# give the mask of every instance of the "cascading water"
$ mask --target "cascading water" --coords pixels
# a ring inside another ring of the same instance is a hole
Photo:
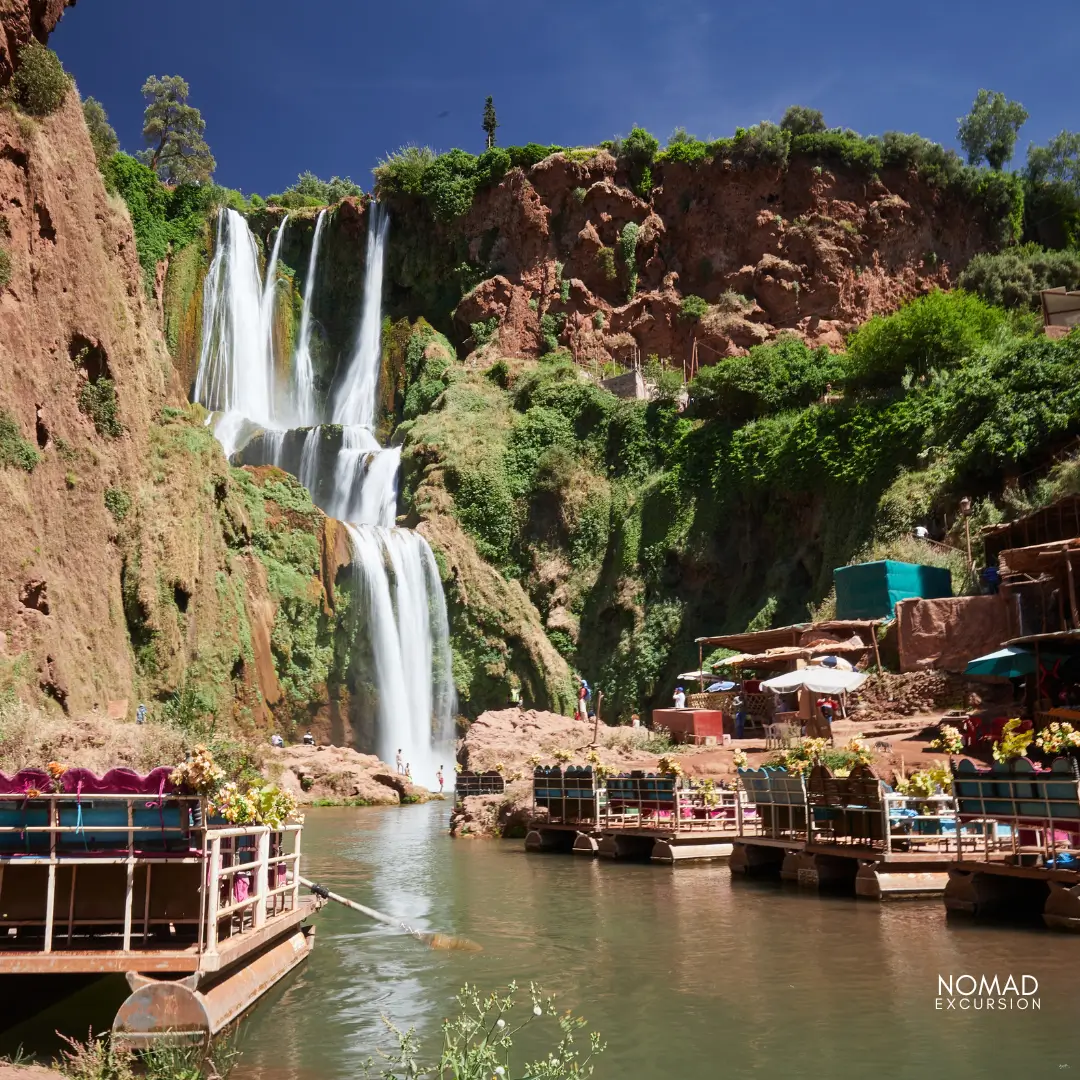
[[[363,303],[357,347],[337,394],[332,418],[334,423],[361,425],[370,429],[374,428],[381,345],[381,305],[386,243],[389,225],[389,216],[377,202],[371,202],[367,240]]]
[[[344,521],[352,544],[355,588],[357,700],[375,717],[375,752],[392,763],[399,750],[417,782],[433,786],[437,768],[453,761],[453,716],[455,700],[446,608],[435,558],[425,539],[413,531],[395,527],[401,447],[381,448],[374,435],[380,365],[382,284],[389,218],[374,201],[370,210],[361,319],[355,351],[332,398],[332,421],[341,427],[340,444],[332,454],[333,429],[321,427],[310,348],[311,314],[319,246],[327,211],[318,214],[310,256],[288,401],[276,402],[272,334],[277,262],[287,217],[279,230],[268,262],[265,283],[259,280],[257,246],[241,214],[223,209],[217,223],[217,245],[204,288],[204,331],[195,399],[221,414],[214,430],[229,455],[261,426],[260,460],[279,465],[285,460],[288,438],[281,416],[305,426],[297,475],[326,514]]]
[[[231,209],[223,209],[218,216],[215,252],[203,286],[203,330],[194,399],[213,412],[220,412],[215,431],[228,456],[238,447],[244,430],[252,426],[273,429],[279,426],[276,419],[272,331],[277,259],[288,216],[283,219],[276,238],[264,286],[259,273],[257,245],[242,215]]]
[[[318,419],[315,399],[313,366],[310,352],[311,334],[311,306],[314,290],[319,246],[328,211],[324,208],[319,214],[316,222],[305,282],[297,347],[293,368],[296,420],[302,425],[316,423]]]

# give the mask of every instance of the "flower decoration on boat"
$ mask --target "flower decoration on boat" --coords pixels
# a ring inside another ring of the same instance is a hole
[[[530,766],[534,769],[541,764],[541,756],[537,754],[531,754],[526,760],[529,766]]]
[[[573,753],[569,750],[562,748],[557,748],[552,752],[552,756],[555,761],[560,764],[567,764],[573,759]]]
[[[1035,738],[1035,745],[1047,754],[1059,754],[1066,751],[1080,748],[1080,733],[1067,721],[1054,721]]]
[[[61,778],[67,770],[67,767],[56,761],[51,761],[46,766],[46,770],[53,779],[57,780]]]
[[[33,787],[26,788],[25,795],[26,799],[30,800],[40,798],[42,793],[40,789]]]
[[[963,736],[957,728],[948,724],[940,724],[938,737],[930,743],[931,748],[942,751],[951,755],[958,755],[962,753],[964,748]]]
[[[664,755],[659,758],[658,765],[658,771],[663,775],[668,775],[678,777],[684,776],[684,772],[680,763],[674,756],[668,755]]]
[[[200,794],[214,796],[225,781],[225,771],[215,763],[213,757],[204,745],[197,745],[192,753],[186,761],[174,769],[170,776],[170,781],[175,785],[183,787]]]
[[[735,767],[740,769],[746,767],[748,763],[748,757],[745,751],[740,749],[735,751],[733,755],[733,763]]]
[[[493,767],[495,771],[501,775],[505,773],[506,767],[503,762],[496,762]]]
[[[1019,731],[1021,723],[1020,718],[1012,718],[1003,727],[1000,740],[996,741],[993,746],[993,754],[994,760],[1000,763],[1005,763],[1026,755],[1028,747],[1035,737],[1032,731]]]
[[[210,799],[210,812],[234,825],[248,825],[257,823],[257,802],[251,790],[241,791],[236,783],[229,782],[223,785]]]
[[[857,737],[852,737],[843,749],[852,756],[852,765],[859,764],[871,764],[872,760],[872,754],[869,748]]]

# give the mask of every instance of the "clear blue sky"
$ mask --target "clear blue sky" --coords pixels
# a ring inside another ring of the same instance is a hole
[[[494,95],[503,145],[532,141],[587,146],[642,124],[663,140],[679,124],[700,137],[730,135],[736,126],[779,117],[792,102],[820,108],[828,122],[871,134],[891,129],[913,131],[953,146],[956,124],[981,86],[1002,91],[1026,105],[1031,117],[1021,133],[1016,162],[1022,163],[1029,141],[1042,142],[1064,127],[1080,128],[1075,86],[1080,20],[1001,0],[912,0],[899,6],[841,0],[733,3],[718,0],[546,0],[542,3],[484,0],[288,0],[84,0],[66,13],[51,42],[85,95],[101,99],[127,151],[141,148],[142,83],[148,75],[181,74],[191,83],[191,102],[202,110],[220,184],[265,194],[281,190],[306,168],[320,175],[347,174],[368,190],[371,169],[381,155],[407,142],[480,151],[484,145],[480,121],[484,96]]]

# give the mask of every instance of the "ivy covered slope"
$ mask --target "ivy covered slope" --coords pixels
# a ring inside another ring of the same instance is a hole
[[[974,254],[1017,241],[1024,230],[1024,188],[1019,176],[965,166],[954,153],[918,137],[893,133],[876,140],[837,130],[799,135],[765,122],[709,144],[677,134],[663,151],[653,137],[637,128],[626,139],[594,148],[495,147],[476,157],[458,149],[438,156],[413,146],[391,156],[376,169],[376,194],[390,209],[392,224],[388,258],[389,306],[394,317],[424,317],[466,350],[498,340],[498,354],[535,357],[561,346],[597,365],[638,352],[689,361],[695,338],[708,356],[733,355],[791,329],[809,341],[839,347],[853,326],[933,287],[950,285]]]
[[[1054,455],[1080,434],[1080,334],[1054,341],[1043,336],[1034,314],[991,306],[974,294],[934,292],[885,317],[872,318],[849,338],[846,354],[811,348],[792,335],[706,369],[690,387],[690,406],[680,413],[676,400],[682,382],[658,373],[658,398],[650,403],[615,399],[563,352],[532,360],[501,358],[487,367],[454,364],[447,344],[421,321],[407,339],[399,437],[404,438],[407,498],[443,561],[453,620],[456,669],[468,713],[498,702],[512,684],[538,703],[565,674],[564,660],[602,688],[611,718],[665,701],[674,676],[696,656],[695,635],[806,618],[811,609],[828,610],[833,568],[865,555],[928,558],[908,540],[914,525],[954,520],[961,495],[975,500],[974,527],[1042,502],[1076,485],[1080,470],[1069,459],[1051,469]],[[1003,288],[1010,259],[981,270]],[[968,588],[961,561],[954,560],[954,587]],[[552,663],[538,629],[563,658]],[[1075,255],[1058,260],[1080,273]]]

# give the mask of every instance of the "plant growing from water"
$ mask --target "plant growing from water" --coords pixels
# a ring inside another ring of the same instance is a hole
[[[444,1080],[566,1080],[591,1077],[594,1073],[593,1058],[605,1050],[598,1033],[589,1033],[587,1049],[579,1050],[574,1039],[586,1026],[585,1019],[556,1011],[553,997],[545,997],[540,987],[530,983],[531,1010],[523,1016],[515,1015],[517,985],[511,982],[504,995],[494,992],[485,996],[467,983],[456,996],[458,1015],[442,1022],[442,1047],[437,1061],[424,1062],[414,1028],[404,1032],[384,1017],[384,1022],[399,1044],[397,1050],[382,1056],[387,1067],[375,1073],[375,1062],[369,1059],[364,1076],[381,1080],[415,1080],[420,1077],[436,1077]],[[534,1062],[511,1061],[514,1037],[525,1028],[546,1020],[556,1022],[560,1035],[549,1055]]]

